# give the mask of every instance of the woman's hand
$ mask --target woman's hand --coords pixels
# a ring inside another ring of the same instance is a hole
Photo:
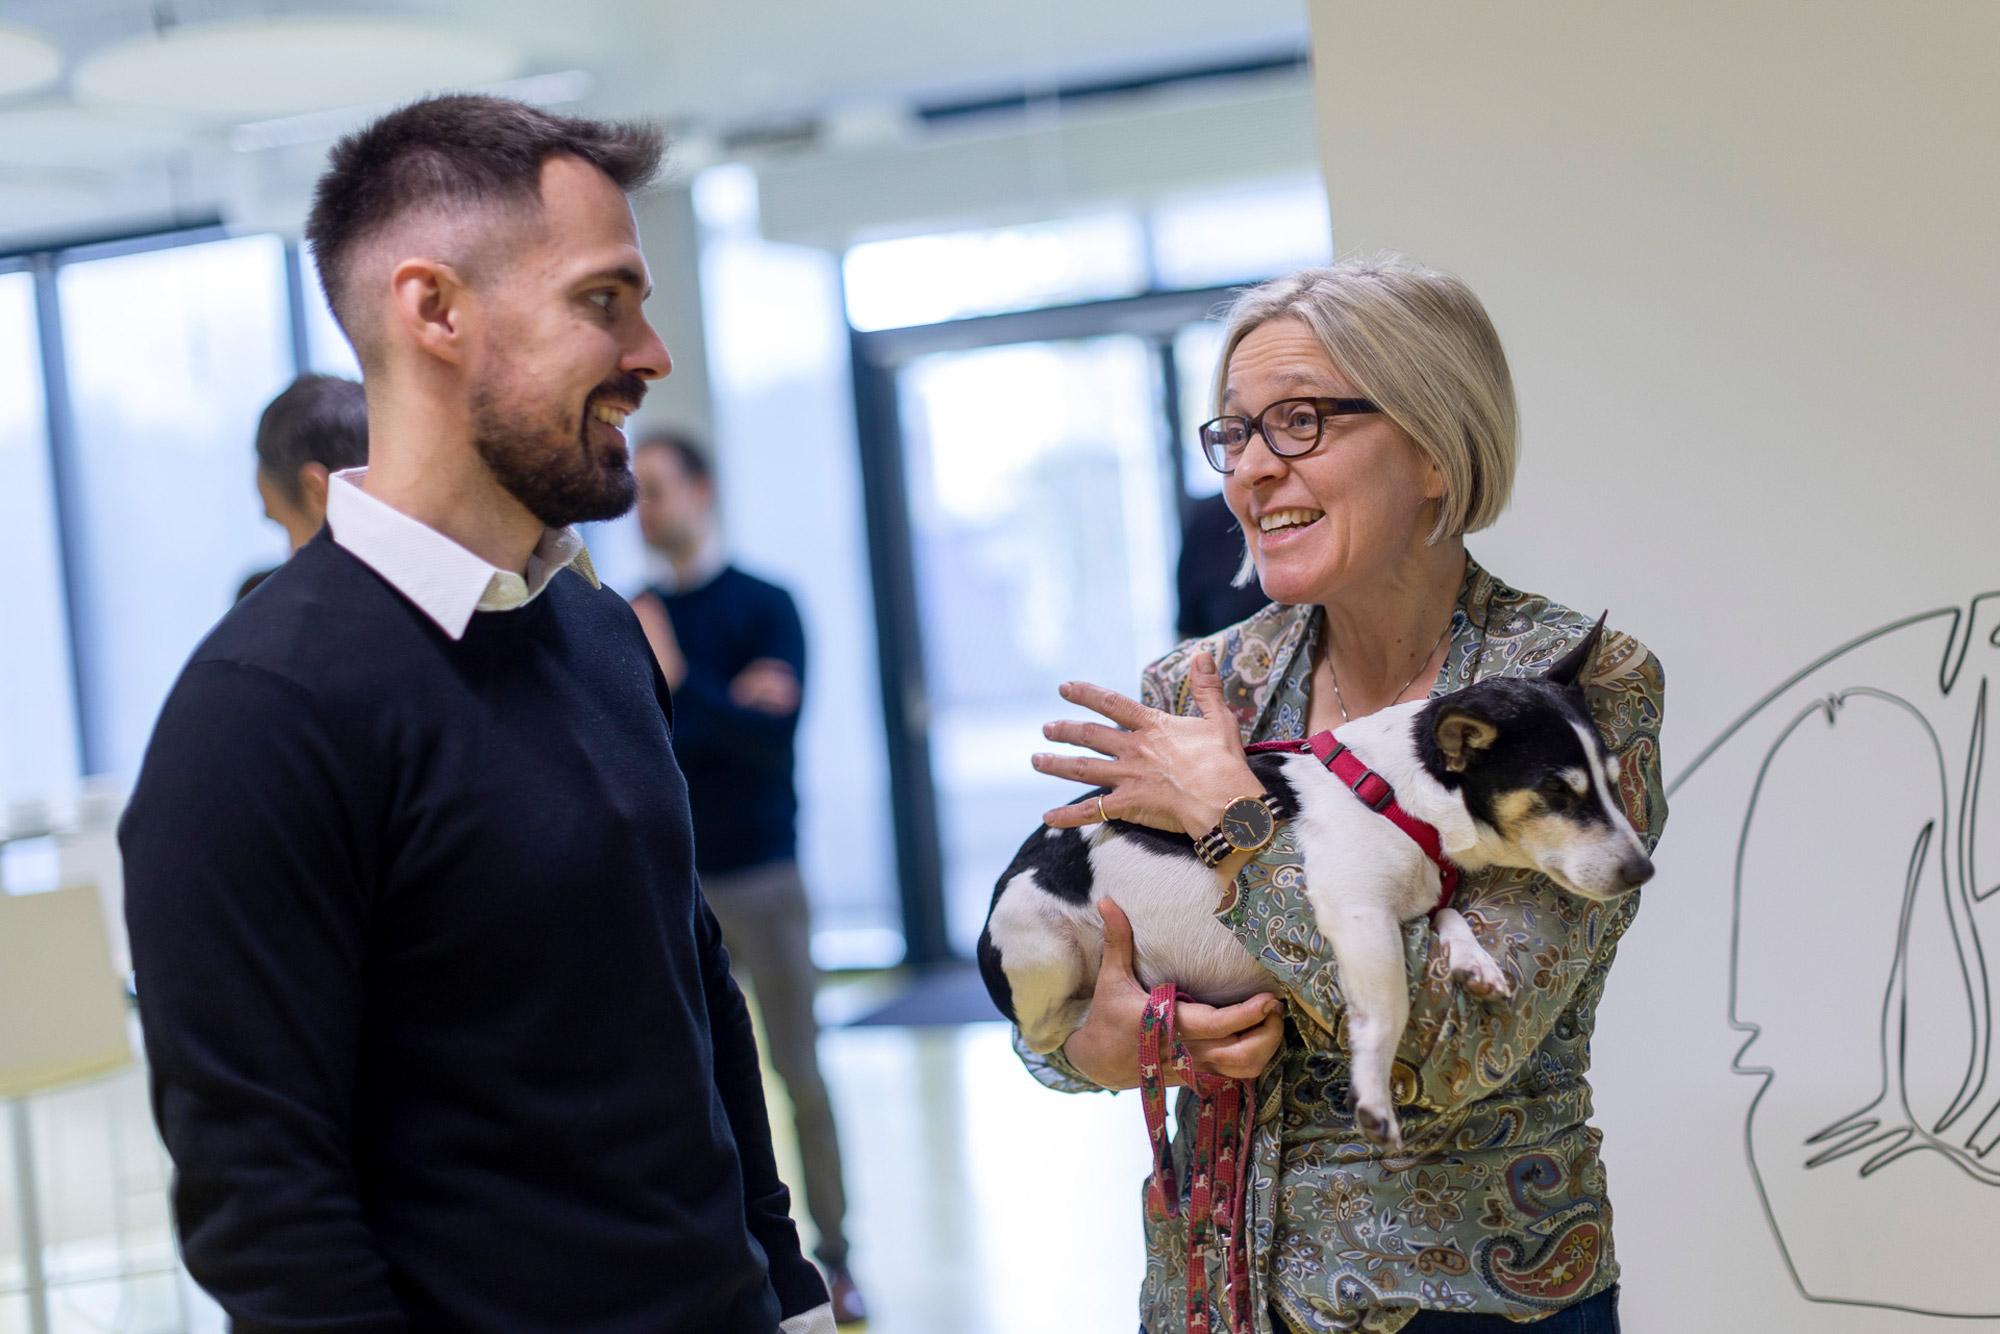
[[[1065,1042],[1064,1053],[1079,1072],[1108,1089],[1126,1089],[1139,1086],[1138,1043],[1149,994],[1136,977],[1133,966],[1132,932],[1128,918],[1112,899],[1104,898],[1097,903],[1104,927],[1104,947],[1092,1003],[1082,1026]],[[1283,1028],[1282,1005],[1273,995],[1261,993],[1235,1005],[1220,1008],[1182,1000],[1176,1011],[1176,1032],[1197,1068],[1237,1080],[1259,1077],[1281,1046]]]
[[[1205,651],[1193,658],[1189,680],[1200,717],[1182,717],[1152,709],[1116,692],[1087,683],[1071,682],[1060,687],[1063,698],[1104,715],[1119,727],[1070,720],[1048,723],[1042,731],[1049,740],[1090,748],[1109,758],[1041,753],[1031,757],[1037,771],[1109,789],[1100,802],[1093,798],[1047,812],[1044,822],[1053,827],[1078,827],[1099,821],[1103,815],[1199,838],[1216,824],[1224,807],[1234,799],[1262,790],[1244,759],[1237,721],[1226,705],[1220,676],[1211,657]]]

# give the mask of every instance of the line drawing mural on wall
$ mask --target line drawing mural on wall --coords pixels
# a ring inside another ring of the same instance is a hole
[[[2000,656],[2000,591],[1885,624],[1818,657],[1746,711],[1672,781],[1669,794],[1729,816],[1738,836],[1696,851],[1694,874],[1728,876],[1733,888],[1729,1024],[1746,1036],[1731,1069],[1759,1081],[1744,1120],[1745,1151],[1763,1210],[1792,1279],[1806,1299],[1965,1319],[2000,1319],[2000,1269],[1992,1250],[2000,1224],[2000,1079],[1993,1062],[1994,974],[2000,958],[2000,853],[1980,872],[1979,849],[2000,839],[2000,774],[1985,784],[1989,682]]]

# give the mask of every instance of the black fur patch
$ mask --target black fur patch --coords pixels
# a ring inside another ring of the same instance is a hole
[[[1009,884],[1020,874],[1033,870],[1039,887],[1062,901],[1079,906],[1088,903],[1093,880],[1089,859],[1089,846],[1080,830],[1039,826],[1029,835],[998,879],[989,913]],[[1086,802],[1104,790],[1099,788],[1076,799]]]
[[[1416,741],[1420,758],[1433,778],[1449,790],[1461,792],[1469,813],[1488,827],[1497,828],[1496,811],[1499,800],[1509,792],[1532,792],[1550,809],[1586,824],[1610,823],[1593,790],[1578,796],[1560,776],[1567,768],[1596,773],[1603,755],[1587,754],[1572,722],[1597,735],[1578,685],[1560,685],[1544,677],[1522,678],[1495,677],[1435,699],[1418,715]],[[1436,737],[1437,721],[1448,711],[1461,712],[1491,724],[1498,734],[1491,747],[1470,752],[1463,772],[1451,772]]]
[[[982,930],[976,949],[978,969],[991,997],[1000,1013],[1011,1023],[1018,1024],[1011,994],[1011,987],[1003,969],[1000,953],[991,940],[990,927]]]

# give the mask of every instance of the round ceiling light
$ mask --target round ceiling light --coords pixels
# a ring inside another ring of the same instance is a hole
[[[114,167],[158,156],[187,146],[188,138],[182,126],[156,118],[119,117],[64,104],[54,104],[18,108],[0,112],[0,164],[24,167]]]
[[[61,53],[52,43],[30,30],[7,24],[0,24],[0,96],[23,93],[45,86],[55,80],[61,72]]]
[[[71,80],[78,99],[101,105],[150,109],[218,121],[275,118],[332,108],[394,102],[431,92],[473,87],[509,77],[520,69],[520,53],[496,37],[454,25],[412,19],[298,17],[178,27],[104,48],[81,62]]]

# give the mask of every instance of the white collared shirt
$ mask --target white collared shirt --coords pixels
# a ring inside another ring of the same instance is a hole
[[[328,493],[327,522],[334,540],[372,569],[440,626],[454,640],[461,638],[474,613],[512,610],[535,600],[559,571],[573,564],[594,588],[599,585],[581,538],[572,527],[546,529],[527,563],[526,576],[496,567],[443,534],[362,490],[366,466],[333,473]]]

